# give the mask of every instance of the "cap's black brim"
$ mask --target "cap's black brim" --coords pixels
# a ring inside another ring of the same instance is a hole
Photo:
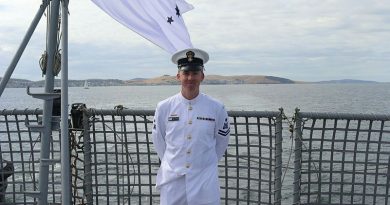
[[[179,71],[201,71],[203,70],[203,66],[199,66],[201,65],[197,66],[183,66],[179,67]]]

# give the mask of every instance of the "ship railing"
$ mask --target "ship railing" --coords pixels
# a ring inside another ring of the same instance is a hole
[[[390,171],[389,167],[390,163],[390,115],[380,114],[323,113],[303,112],[297,110],[295,116],[296,116],[294,180],[294,204],[390,204]]]
[[[231,135],[228,149],[219,164],[219,173],[221,188],[221,199],[223,204],[388,204],[389,200],[390,161],[390,117],[385,115],[348,114],[332,113],[305,113],[297,110],[293,117],[286,117],[282,109],[278,111],[229,111],[231,126]],[[155,187],[156,174],[160,163],[151,141],[151,133],[154,111],[150,110],[133,110],[120,107],[116,109],[81,109],[71,116],[69,137],[70,141],[71,165],[69,170],[72,174],[72,204],[159,204],[159,194]],[[9,161],[13,163],[15,173],[7,179],[8,188],[0,193],[5,199],[0,204],[37,204],[36,198],[30,197],[37,191],[38,179],[40,133],[34,130],[32,125],[40,123],[41,110],[6,110],[0,111],[0,142],[1,161]],[[50,169],[48,198],[49,204],[61,204],[61,164],[51,164]],[[51,139],[51,158],[58,158],[60,154],[60,132],[54,130]]]

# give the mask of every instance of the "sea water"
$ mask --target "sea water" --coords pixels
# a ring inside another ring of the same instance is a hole
[[[278,111],[279,108],[283,108],[287,116],[293,116],[294,110],[298,107],[301,111],[308,112],[321,112],[390,114],[390,83],[379,83],[377,84],[274,84],[238,85],[202,85],[201,91],[223,102],[228,110],[261,111]],[[78,103],[85,103],[88,108],[105,109],[112,109],[118,105],[122,105],[127,108],[132,109],[153,110],[158,102],[180,91],[180,86],[174,85],[170,86],[124,86],[102,87],[91,87],[87,90],[82,87],[73,87],[69,88],[69,104]],[[41,108],[43,104],[42,100],[35,99],[27,95],[26,89],[20,88],[7,88],[0,99],[0,109],[20,109],[31,108],[29,109]],[[283,204],[287,201],[291,202],[292,192],[293,176],[291,171],[289,171],[283,183],[282,192]],[[291,148],[290,146],[293,142],[286,139],[283,154],[283,158],[288,159],[291,154]],[[42,92],[43,88],[31,88],[31,93],[38,93]],[[292,162],[288,166],[284,161],[283,167],[287,166],[292,167]]]
[[[280,108],[284,108],[287,115],[292,115],[295,109],[298,108],[304,112],[332,112],[355,113],[390,113],[390,83],[372,83],[368,84],[268,84],[224,85],[202,85],[201,91],[223,102],[228,110],[263,111],[276,111]],[[82,87],[73,87],[69,88],[69,105],[76,103],[85,103],[88,108],[105,109],[112,109],[118,105],[122,105],[127,108],[132,109],[140,109],[153,110],[158,102],[181,91],[179,85],[170,85],[168,86],[122,86],[100,87],[92,87],[85,89]],[[42,108],[44,101],[27,96],[26,89],[22,88],[6,88],[0,99],[0,109],[9,109]],[[43,91],[43,88],[31,88],[31,93],[39,93]]]

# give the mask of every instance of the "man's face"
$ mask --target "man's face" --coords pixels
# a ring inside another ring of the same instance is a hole
[[[201,71],[179,71],[177,74],[177,78],[181,83],[183,89],[188,89],[190,90],[199,89],[200,83],[203,81],[204,77],[204,73]]]

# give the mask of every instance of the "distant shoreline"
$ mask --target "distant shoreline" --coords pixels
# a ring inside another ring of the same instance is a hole
[[[207,75],[202,83],[206,85],[216,85],[239,84],[319,84],[317,83],[324,84],[357,83],[383,83],[381,82],[360,80],[348,79],[312,82],[307,82],[290,80],[290,79],[272,76],[254,75],[239,75],[231,76],[211,75]],[[152,78],[135,78],[130,80],[108,79],[87,79],[89,87],[104,86],[147,86],[170,85],[177,85],[180,83],[176,80],[176,76],[164,75],[163,76]],[[37,81],[33,81],[22,79],[10,79],[6,87],[13,88],[24,88],[28,86],[33,87],[44,87],[44,80]],[[69,87],[84,87],[85,81],[87,80],[68,80]],[[54,87],[60,87],[60,79],[55,79]]]

